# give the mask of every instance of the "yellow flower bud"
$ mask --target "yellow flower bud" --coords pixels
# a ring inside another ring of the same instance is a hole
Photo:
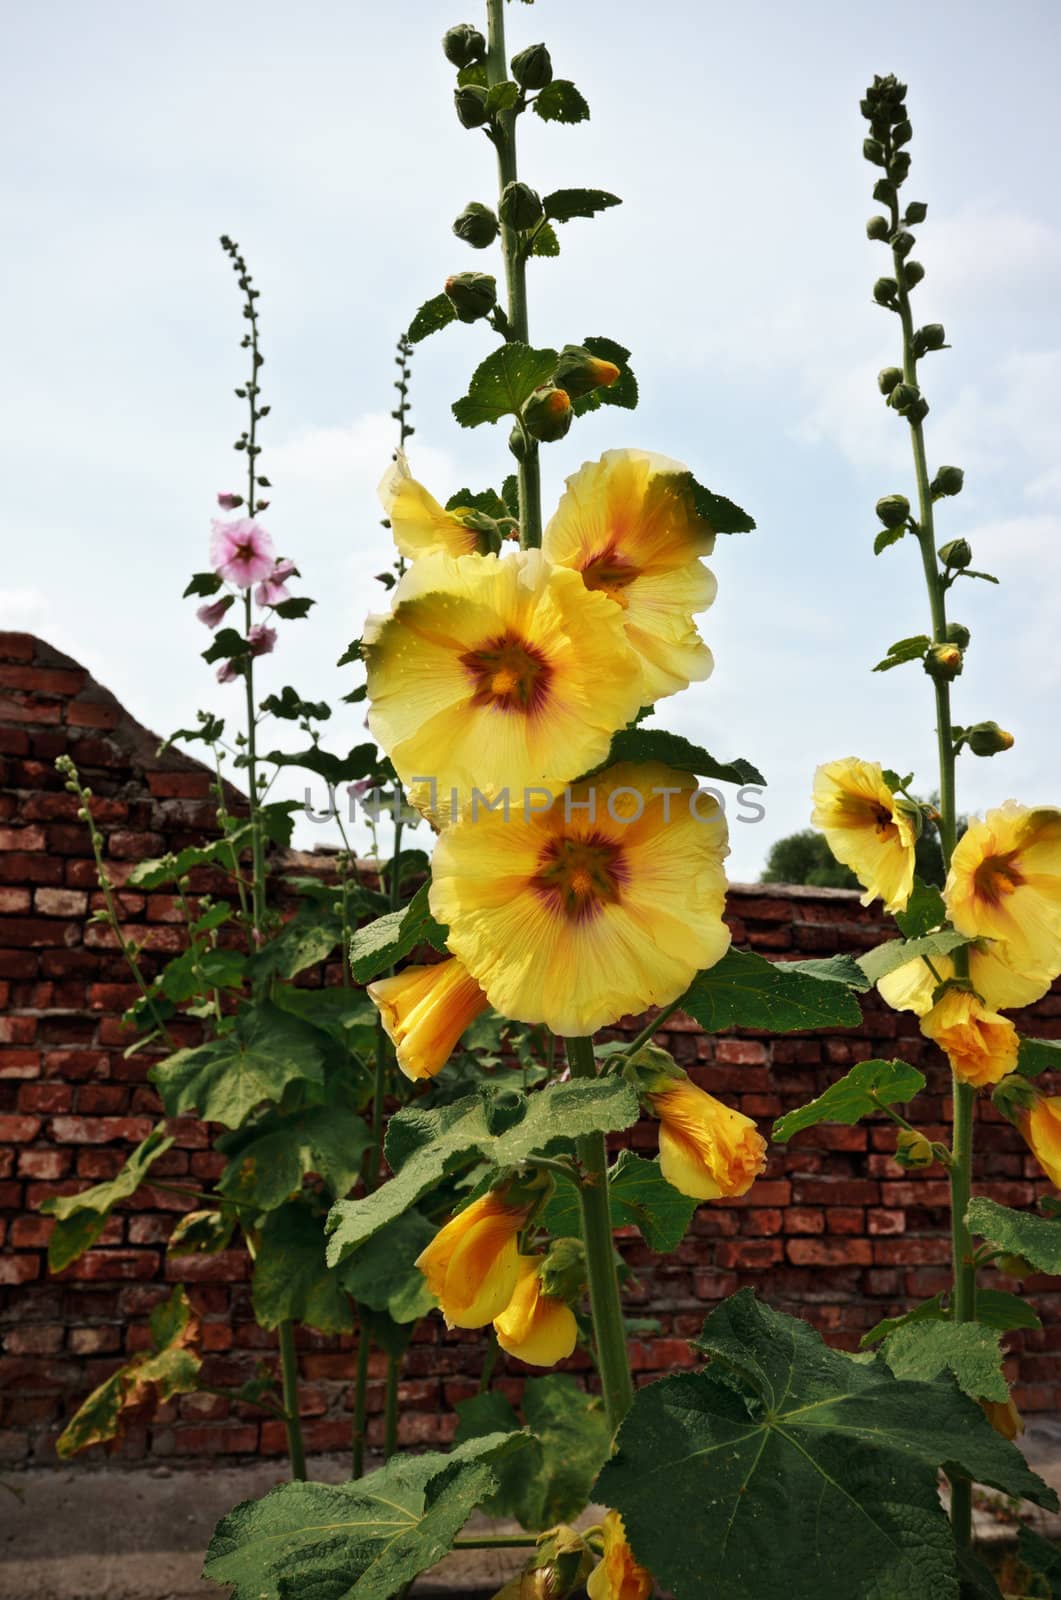
[[[434,965],[407,967],[394,976],[369,984],[367,992],[378,1009],[385,1030],[395,1046],[398,1065],[406,1076],[413,1080],[431,1078],[442,1069],[468,1025],[488,1007],[488,1001],[480,987],[455,957]]]
[[[966,990],[946,989],[941,997],[920,1020],[922,1034],[937,1043],[947,1056],[955,1076],[966,1084],[979,1087],[998,1082],[1016,1068],[1019,1042],[1015,1027],[1010,1020],[987,1008],[977,996]]]
[[[1015,1120],[1020,1131],[1040,1165],[1055,1187],[1061,1189],[1061,1096],[1040,1096],[1029,1109],[1017,1113]]]
[[[978,1402],[991,1425],[1003,1438],[1012,1441],[1024,1431],[1025,1423],[1011,1395],[1004,1403],[982,1399]]]
[[[517,1241],[530,1213],[531,1205],[510,1205],[503,1190],[493,1190],[474,1201],[444,1226],[415,1262],[440,1306],[448,1326],[470,1328],[485,1326],[506,1309],[520,1280],[520,1260]]]
[[[545,1257],[519,1256],[518,1261],[518,1276],[515,1289],[504,1311],[493,1319],[498,1343],[503,1350],[528,1364],[542,1367],[551,1366],[571,1355],[577,1339],[577,1322],[565,1300],[544,1294],[541,1275]]]
[[[607,1511],[603,1523],[603,1552],[601,1561],[590,1576],[587,1586],[588,1600],[650,1600],[653,1590],[653,1580],[650,1573],[637,1562],[626,1540],[624,1527],[619,1512]]]
[[[701,1200],[744,1195],[765,1167],[766,1146],[753,1121],[697,1087],[679,1067],[675,1069],[679,1075],[661,1089],[648,1092],[646,1098],[661,1124],[659,1138],[660,1164],[663,1177],[683,1194]]]

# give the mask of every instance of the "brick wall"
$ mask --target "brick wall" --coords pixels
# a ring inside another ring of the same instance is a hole
[[[111,875],[119,885],[134,861],[201,839],[214,820],[207,770],[175,751],[156,756],[157,741],[78,666],[36,638],[0,634],[0,1267],[0,1459],[9,1465],[54,1462],[53,1438],[86,1392],[145,1340],[145,1316],[177,1276],[188,1283],[203,1319],[207,1383],[238,1386],[275,1345],[253,1322],[244,1253],[166,1263],[163,1250],[175,1214],[191,1203],[148,1186],[113,1216],[99,1244],[57,1278],[48,1277],[44,1255],[50,1223],[37,1212],[43,1198],[110,1177],[151,1125],[159,1104],[145,1080],[148,1056],[125,1057],[119,1015],[135,994],[107,928],[89,920],[98,903],[88,836],[52,767],[56,755],[69,750],[92,788]],[[849,1347],[878,1319],[948,1285],[946,1187],[938,1172],[906,1174],[890,1160],[891,1125],[813,1129],[771,1152],[768,1172],[743,1201],[703,1206],[679,1251],[656,1261],[635,1235],[622,1245],[635,1275],[626,1295],[634,1310],[659,1319],[661,1334],[634,1344],[634,1366],[645,1377],[690,1363],[687,1341],[719,1298],[750,1284],[783,1309],[806,1316],[833,1342]],[[816,1094],[857,1059],[898,1054],[926,1069],[930,1089],[922,1103],[940,1138],[949,1112],[947,1071],[909,1018],[869,1001],[860,1029],[781,1037],[705,1036],[687,1018],[673,1017],[659,1037],[697,1079],[763,1124]],[[869,947],[894,930],[847,891],[734,886],[729,913],[736,942],[771,955],[820,955]],[[194,1458],[283,1451],[281,1425],[223,1399],[192,1394],[131,1429],[119,1452],[127,1458]],[[453,1433],[452,1402],[473,1391],[483,1351],[477,1338],[426,1322],[406,1359],[399,1418],[403,1444],[438,1444]],[[353,1343],[302,1333],[303,1406],[309,1449],[344,1449],[349,1441]],[[1053,1410],[1061,1400],[1061,1296],[1054,1280],[1028,1282],[1044,1328],[1012,1340],[1017,1402],[1026,1410]],[[1005,1204],[1026,1205],[1045,1184],[1014,1130],[981,1104],[977,1179]],[[180,944],[176,910],[168,895],[121,892],[122,910],[152,959],[166,959]],[[183,1118],[170,1125],[177,1143],[152,1169],[160,1180],[198,1184],[218,1168],[202,1127]],[[1040,1035],[1061,1035],[1061,994],[1043,1000],[1022,1025]],[[382,1369],[374,1357],[369,1437],[382,1434]],[[633,1146],[652,1152],[656,1128],[648,1120],[631,1132]],[[523,1368],[509,1360],[498,1381],[516,1391]]]

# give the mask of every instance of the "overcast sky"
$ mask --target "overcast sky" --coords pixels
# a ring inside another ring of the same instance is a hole
[[[701,624],[717,660],[712,680],[663,705],[660,720],[724,757],[749,756],[769,778],[765,823],[733,826],[732,877],[756,878],[771,839],[805,824],[815,763],[854,752],[933,781],[930,693],[920,668],[869,675],[888,643],[927,624],[916,549],[908,540],[874,559],[875,498],[911,486],[907,430],[879,401],[874,374],[897,358],[897,320],[870,301],[887,254],[862,232],[872,205],[857,102],[872,73],[895,71],[909,82],[915,176],[906,192],[930,207],[915,253],[928,270],[915,307],[920,321],[943,321],[955,348],[924,363],[930,459],[966,468],[967,492],[941,509],[940,537],[966,536],[1003,585],[960,584],[951,609],[975,634],[955,705],[959,722],[993,717],[1016,733],[1015,751],[992,763],[963,757],[962,804],[1059,801],[1057,593],[1061,564],[1061,325],[1056,170],[1061,12],[1055,4],[749,0],[743,5],[540,0],[507,8],[511,50],[545,37],[559,75],[574,78],[592,105],[592,121],[572,129],[521,122],[521,175],[537,187],[598,186],[622,195],[622,208],[563,229],[561,257],[532,265],[531,340],[553,346],[601,333],[631,346],[643,402],[634,414],[605,408],[543,454],[547,513],[565,476],[605,448],[630,444],[674,455],[758,518],[757,534],[718,541],[719,599]],[[371,579],[390,559],[374,491],[393,444],[392,340],[450,271],[496,267],[450,235],[451,220],[469,199],[495,199],[491,148],[456,124],[439,36],[453,21],[478,20],[482,3],[192,0],[167,8],[117,0],[46,0],[5,10],[3,332],[0,625],[30,629],[77,658],[159,734],[190,721],[199,705],[238,714],[239,689],[218,687],[197,654],[207,637],[181,593],[189,571],[204,564],[216,490],[243,486],[231,441],[246,424],[232,388],[245,377],[238,292],[216,237],[227,230],[244,246],[262,294],[265,472],[275,484],[265,522],[319,603],[309,623],[287,624],[262,680],[335,700],[353,681],[333,663],[382,593]],[[412,467],[443,501],[460,484],[495,485],[509,468],[504,429],[459,430],[448,410],[493,336],[458,325],[418,347]],[[342,749],[364,737],[357,708],[342,707],[328,738]]]

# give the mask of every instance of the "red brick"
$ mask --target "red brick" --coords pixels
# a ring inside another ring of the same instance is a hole
[[[21,1085],[19,1092],[18,1103],[20,1112],[47,1114],[61,1113],[71,1110],[73,1102],[73,1090],[67,1085],[55,1082],[34,1082]]]
[[[28,1115],[0,1115],[0,1143],[29,1143],[37,1137],[42,1125],[41,1118]]]
[[[4,1350],[9,1355],[38,1355],[45,1356],[55,1354],[62,1348],[65,1330],[61,1324],[32,1324],[9,1330],[4,1337]]]
[[[61,720],[62,706],[58,701],[41,699],[33,695],[0,696],[0,720],[33,724],[58,724]]]
[[[214,781],[213,775],[205,771],[195,772],[165,772],[160,771],[146,773],[149,790],[151,794],[161,798],[193,799],[208,798],[211,794]]]
[[[65,1177],[72,1165],[72,1155],[69,1151],[31,1149],[20,1153],[18,1161],[18,1169],[21,1176],[40,1180],[59,1179]]]
[[[0,1255],[0,1284],[21,1284],[31,1282],[40,1276],[41,1265],[40,1258],[35,1255]]]
[[[905,1233],[906,1228],[906,1215],[904,1211],[879,1208],[871,1208],[867,1214],[867,1228],[870,1235],[897,1234]]]
[[[25,1216],[16,1219],[12,1224],[10,1234],[11,1244],[14,1249],[35,1249],[46,1248],[55,1223],[51,1217]]]
[[[29,911],[31,904],[31,895],[29,889],[9,887],[0,887],[0,914],[7,915],[20,915]]]
[[[153,1278],[159,1265],[157,1252],[146,1250],[130,1249],[98,1250],[94,1249],[87,1252],[65,1270],[62,1276],[66,1279],[89,1281],[149,1280]]]
[[[118,1140],[134,1143],[142,1141],[152,1129],[153,1123],[149,1118],[57,1116],[52,1121],[52,1135],[59,1143],[82,1144],[101,1144]]]
[[[783,1260],[784,1246],[779,1239],[756,1241],[744,1239],[739,1241],[721,1240],[716,1247],[716,1261],[721,1268],[735,1268],[739,1270],[763,1270]]]
[[[0,1016],[0,1045],[31,1045],[35,1039],[37,1027],[37,1017],[30,1015],[13,1015],[9,1016]]]
[[[118,860],[137,861],[161,855],[167,846],[163,834],[151,831],[115,830],[108,837],[108,855]]]
[[[27,852],[45,851],[47,842],[43,828],[26,826],[27,827],[0,828],[0,851]]]
[[[115,728],[120,721],[120,711],[117,706],[85,699],[81,699],[70,702],[66,709],[66,721],[68,726],[109,730]]]
[[[36,890],[34,897],[34,908],[41,916],[73,918],[83,917],[87,910],[87,897],[86,892],[59,888],[41,887]]]
[[[83,687],[86,675],[83,669],[65,669],[9,665],[0,665],[0,687],[19,690],[32,691],[45,695],[65,697],[75,695]]]
[[[786,1247],[788,1258],[793,1264],[801,1266],[868,1266],[873,1259],[872,1248],[867,1240],[859,1238],[847,1238],[834,1240],[790,1238]]]

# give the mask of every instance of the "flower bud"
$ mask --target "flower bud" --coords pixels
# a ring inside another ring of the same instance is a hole
[[[897,297],[898,287],[896,280],[890,277],[881,277],[876,281],[873,291],[874,300],[880,305],[885,306],[893,305]]]
[[[544,209],[539,194],[528,185],[518,181],[507,183],[500,199],[499,214],[502,222],[508,226],[518,230],[524,230],[532,227],[542,218]]]
[[[878,139],[870,137],[864,140],[863,147],[863,155],[866,160],[876,165],[883,167],[886,163],[886,153],[884,147]]]
[[[905,285],[909,290],[915,287],[924,279],[925,269],[920,262],[908,257],[903,264],[903,276]]]
[[[907,204],[904,219],[907,224],[915,225],[924,222],[927,215],[927,206],[924,202],[912,201]]]
[[[508,442],[511,454],[520,462],[525,461],[528,451],[526,435],[517,422],[511,429]]]
[[[470,323],[488,315],[496,303],[496,281],[493,276],[475,272],[455,274],[447,279],[444,288],[447,296],[453,305],[460,320]]]
[[[1039,1091],[1031,1081],[1018,1072],[1010,1072],[995,1086],[991,1097],[993,1106],[1003,1116],[1018,1125],[1023,1115],[1031,1111],[1042,1098]]]
[[[478,202],[470,202],[458,216],[453,224],[453,231],[456,235],[474,248],[480,249],[488,247],[497,237],[499,230],[498,218],[489,207]]]
[[[484,60],[487,53],[487,43],[482,33],[471,24],[463,23],[448,29],[443,38],[443,50],[447,59],[459,69]]]
[[[916,386],[903,382],[896,385],[889,396],[889,404],[902,415],[906,415],[919,399],[921,393]]]
[[[902,370],[896,367],[886,367],[878,372],[878,387],[883,396],[888,396],[898,383],[902,381]]]
[[[487,91],[476,85],[467,85],[456,89],[454,96],[455,109],[459,120],[466,129],[474,129],[482,126],[490,119],[486,106]]]
[[[877,201],[884,204],[891,204],[896,197],[894,185],[886,178],[880,178],[875,184],[871,196]]]
[[[961,492],[964,481],[964,474],[962,469],[952,466],[941,466],[929,486],[933,499],[956,495]]]
[[[908,499],[900,494],[893,494],[881,498],[876,504],[876,514],[883,525],[887,528],[892,529],[902,526],[909,519],[910,507]]]
[[[892,134],[893,142],[897,147],[907,143],[912,137],[912,127],[909,121],[905,119],[895,124]]]
[[[554,442],[564,437],[569,430],[573,416],[570,397],[565,390],[552,384],[545,384],[536,389],[524,404],[521,414],[525,428],[532,438],[544,442]]]
[[[945,330],[942,324],[928,324],[915,332],[913,342],[915,355],[920,356],[927,352],[942,350],[945,346]]]
[[[234,510],[243,505],[244,501],[242,496],[231,492],[219,492],[217,495],[217,503],[222,510],[229,511]]]
[[[916,1130],[901,1128],[898,1133],[894,1158],[898,1165],[910,1170],[926,1168],[932,1165],[935,1159],[930,1142],[925,1135]]]
[[[910,154],[905,151],[898,151],[887,165],[887,175],[896,186],[901,186],[908,175],[911,162]]]
[[[931,645],[924,658],[924,670],[937,681],[950,682],[961,674],[963,666],[962,652],[958,646],[952,643],[939,643]]]
[[[946,632],[946,640],[957,645],[960,649],[965,650],[970,642],[970,630],[964,625],[958,622],[952,622],[947,625]]]
[[[887,218],[879,214],[869,218],[866,224],[866,233],[869,240],[882,241],[887,240],[890,230],[890,225]]]
[[[1008,1276],[1019,1279],[1032,1276],[1036,1273],[1033,1265],[1022,1256],[1010,1253],[1006,1253],[997,1257],[993,1264]]]
[[[1005,1439],[1012,1442],[1024,1431],[1024,1421],[1013,1399],[1012,1393],[1004,1403],[979,1398],[978,1403],[993,1428]]]
[[[901,230],[893,237],[892,244],[895,253],[902,258],[908,256],[915,242],[914,235],[905,230]]]
[[[939,548],[938,555],[946,568],[960,570],[969,566],[972,560],[972,550],[967,540],[960,538],[954,540]]]
[[[1014,736],[1009,731],[1001,729],[996,722],[988,720],[975,725],[967,730],[966,742],[974,754],[981,757],[989,757],[1008,750],[1014,745]]]
[[[566,345],[561,352],[553,382],[574,398],[578,398],[598,388],[611,386],[620,377],[620,368],[612,362],[594,356],[583,347]]]
[[[553,80],[553,70],[549,51],[542,42],[528,47],[512,58],[510,65],[513,78],[523,90],[535,91],[545,87]]]

